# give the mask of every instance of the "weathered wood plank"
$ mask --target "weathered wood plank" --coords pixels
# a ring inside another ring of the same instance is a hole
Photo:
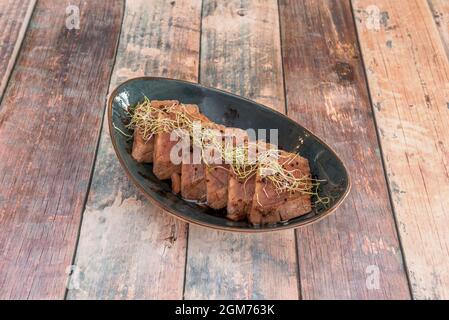
[[[12,70],[30,19],[36,2],[36,0],[26,0],[22,1],[10,0],[0,0],[0,30],[3,30],[0,34],[0,102],[2,97]]]
[[[104,124],[90,192],[83,220],[76,260],[76,264],[82,275],[78,289],[69,290],[68,299],[94,298],[99,299],[181,299],[183,289],[187,231],[187,225],[173,218],[145,200],[126,177],[116,157],[109,137],[108,126]],[[126,8],[119,48],[111,84],[111,89],[128,78],[145,75],[164,76],[196,81],[198,72],[201,7],[201,1],[178,0],[170,2],[162,0],[153,1],[150,6],[146,0],[131,0],[126,2]]]
[[[283,87],[277,3],[273,0],[228,1],[206,0],[203,5],[201,64],[201,83],[207,85],[225,89],[256,100],[280,111],[285,111]],[[191,226],[189,234],[185,291],[185,299],[298,299],[297,271],[294,234],[293,230],[259,235],[238,234],[207,230],[199,227]]]
[[[447,56],[449,57],[449,0],[428,0],[429,5],[432,11],[435,23],[438,29],[446,51]]]
[[[389,183],[412,288],[413,296],[419,299],[449,299],[449,136],[446,131],[449,126],[449,63],[430,9],[426,1],[376,1],[376,11],[366,9],[373,3],[370,1],[359,0],[353,1],[361,45],[366,66],[369,83]]]
[[[90,178],[110,76],[120,28],[123,3],[119,1],[79,1],[81,29],[67,30],[66,25],[66,1],[41,0],[37,5],[0,108],[0,298],[64,298],[66,286],[66,270],[72,263],[82,210]]]
[[[409,298],[409,291],[382,166],[365,80],[365,76],[357,43],[351,8],[349,1],[304,1],[282,0],[280,4],[282,38],[288,115],[325,139],[339,154],[347,166],[352,180],[352,190],[340,209],[326,219],[314,225],[297,230],[300,281],[302,294],[305,299],[364,299]],[[380,278],[378,289],[375,279],[378,270]]]

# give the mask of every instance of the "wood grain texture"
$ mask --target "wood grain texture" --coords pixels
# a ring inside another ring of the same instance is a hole
[[[348,197],[335,213],[321,222],[297,230],[301,291],[304,299],[409,299],[409,290],[388,195],[370,104],[349,1],[304,1],[282,0],[280,4],[282,38],[288,115],[320,136],[335,149],[347,166],[352,180],[352,189]],[[380,279],[378,289],[374,278],[378,273]]]
[[[0,0],[0,30],[3,30],[0,34],[0,102],[7,83],[17,57],[29,21],[36,2],[36,0],[26,0],[22,1],[12,0]]]
[[[434,20],[440,34],[447,56],[449,57],[449,0],[428,0],[428,3],[432,12]]]
[[[278,13],[276,0],[223,1],[205,0],[203,6],[201,62],[201,84],[221,88],[250,98],[283,112],[285,108],[283,89]],[[298,299],[297,271],[294,234],[293,230],[258,235],[229,233],[209,230],[191,225],[189,235],[185,291],[185,299]]]
[[[90,192],[83,220],[76,260],[76,264],[82,276],[79,287],[68,291],[68,299],[182,299],[186,248],[187,225],[171,217],[145,199],[127,178],[117,159],[111,143],[107,124],[104,124]],[[150,6],[146,0],[127,0],[120,43],[111,84],[111,91],[117,85],[129,78],[146,75],[171,77],[193,81],[197,80],[199,56],[201,1],[179,0],[170,2],[162,0],[152,1]]]
[[[119,33],[122,14],[122,3],[118,1],[79,2],[81,25],[80,30],[67,30],[65,23],[67,2],[44,0],[37,4],[18,59],[0,108],[0,298],[64,298],[67,277],[66,270],[72,263],[82,210],[88,186],[100,131],[101,119]],[[103,37],[106,31],[109,37]]]
[[[396,216],[414,298],[423,299],[449,299],[449,136],[447,132],[449,125],[449,63],[437,27],[434,22],[432,13],[426,1],[376,1],[377,15],[366,9],[372,1],[353,1],[362,51],[367,69],[367,74],[381,143]]]

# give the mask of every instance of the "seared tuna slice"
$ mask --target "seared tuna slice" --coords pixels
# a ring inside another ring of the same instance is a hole
[[[288,220],[305,214],[311,211],[311,195],[300,191],[293,192],[276,190],[274,185],[267,177],[262,175],[260,169],[256,176],[254,195],[251,208],[248,217],[249,222],[253,224],[269,224]],[[281,151],[278,161],[286,171],[292,172],[295,178],[300,178],[304,179],[305,189],[310,188],[310,170],[308,160],[297,155]]]
[[[232,171],[229,176],[228,188],[227,218],[236,221],[244,220],[247,216],[251,207],[255,190],[256,173],[242,180],[238,178]],[[274,145],[261,141],[256,142],[252,141],[250,145],[248,145],[248,153],[253,155],[255,161],[258,154],[269,149],[275,149]],[[246,137],[245,143],[247,143],[248,137]]]
[[[207,204],[214,209],[221,209],[226,207],[228,200],[228,184],[230,167],[228,163],[223,163],[221,164],[215,164],[207,166],[206,171],[207,195]],[[223,144],[231,150],[238,142],[242,141],[241,144],[246,138],[246,131],[236,128],[225,128],[222,138]]]
[[[157,178],[161,180],[167,179],[171,177],[172,173],[181,173],[181,163],[174,163],[171,158],[171,153],[172,149],[179,141],[179,139],[172,139],[175,141],[170,141],[170,137],[172,133],[166,132],[155,134],[153,158],[153,171]],[[200,117],[198,106],[194,105],[182,104],[177,106],[172,110],[185,112],[190,117]],[[169,119],[175,120],[177,116],[173,113],[167,112],[169,113],[161,113],[157,116],[160,120]],[[182,150],[180,150],[178,155],[179,159],[182,157]]]
[[[252,203],[252,201],[255,189],[255,174],[242,181],[238,178],[232,173],[229,173],[229,180],[228,184],[229,188],[228,190],[227,213],[227,218],[236,221],[244,220],[246,218]]]
[[[150,136],[146,141],[143,137],[143,133],[136,129],[134,132],[134,139],[132,149],[132,156],[137,162],[142,163],[149,163],[153,162],[154,140],[154,135]],[[151,100],[151,106],[157,109],[161,109],[165,107],[169,107],[173,105],[177,105],[180,103],[176,100]]]

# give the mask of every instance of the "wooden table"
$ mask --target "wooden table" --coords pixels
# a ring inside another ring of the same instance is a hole
[[[337,299],[449,299],[449,0],[278,0],[170,0],[87,1],[79,0],[0,0],[0,251],[0,298],[110,299],[214,299],[219,298],[242,299]],[[112,149],[104,116],[106,94],[122,81],[141,75],[163,76],[188,80],[234,92],[281,111],[325,139],[340,155],[348,167],[354,184],[350,195],[336,213],[315,225],[295,230],[258,235],[218,232],[180,222],[147,202],[125,176]]]

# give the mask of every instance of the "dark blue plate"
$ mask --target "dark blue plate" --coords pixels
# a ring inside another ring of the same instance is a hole
[[[260,232],[299,227],[316,221],[326,216],[335,210],[347,195],[350,189],[350,181],[347,170],[341,160],[331,148],[319,138],[297,123],[280,113],[253,101],[219,90],[205,87],[199,84],[165,78],[149,77],[142,77],[129,80],[120,85],[111,93],[108,103],[108,121],[112,141],[116,153],[126,173],[147,198],[170,213],[185,221],[212,228],[235,231],[250,232]],[[224,211],[216,211],[201,205],[185,201],[172,193],[170,181],[160,181],[153,174],[151,164],[139,164],[130,155],[132,140],[121,134],[114,126],[126,133],[133,134],[126,129],[127,117],[125,111],[127,107],[142,101],[145,96],[152,100],[178,100],[184,103],[197,104],[202,112],[214,122],[229,126],[245,129],[249,128],[258,129],[279,129],[279,148],[291,152],[298,153],[309,160],[313,177],[325,181],[321,186],[319,192],[320,196],[329,197],[332,201],[326,206],[315,204],[313,211],[303,216],[275,224],[261,227],[255,227],[246,222],[233,222],[224,217]]]

